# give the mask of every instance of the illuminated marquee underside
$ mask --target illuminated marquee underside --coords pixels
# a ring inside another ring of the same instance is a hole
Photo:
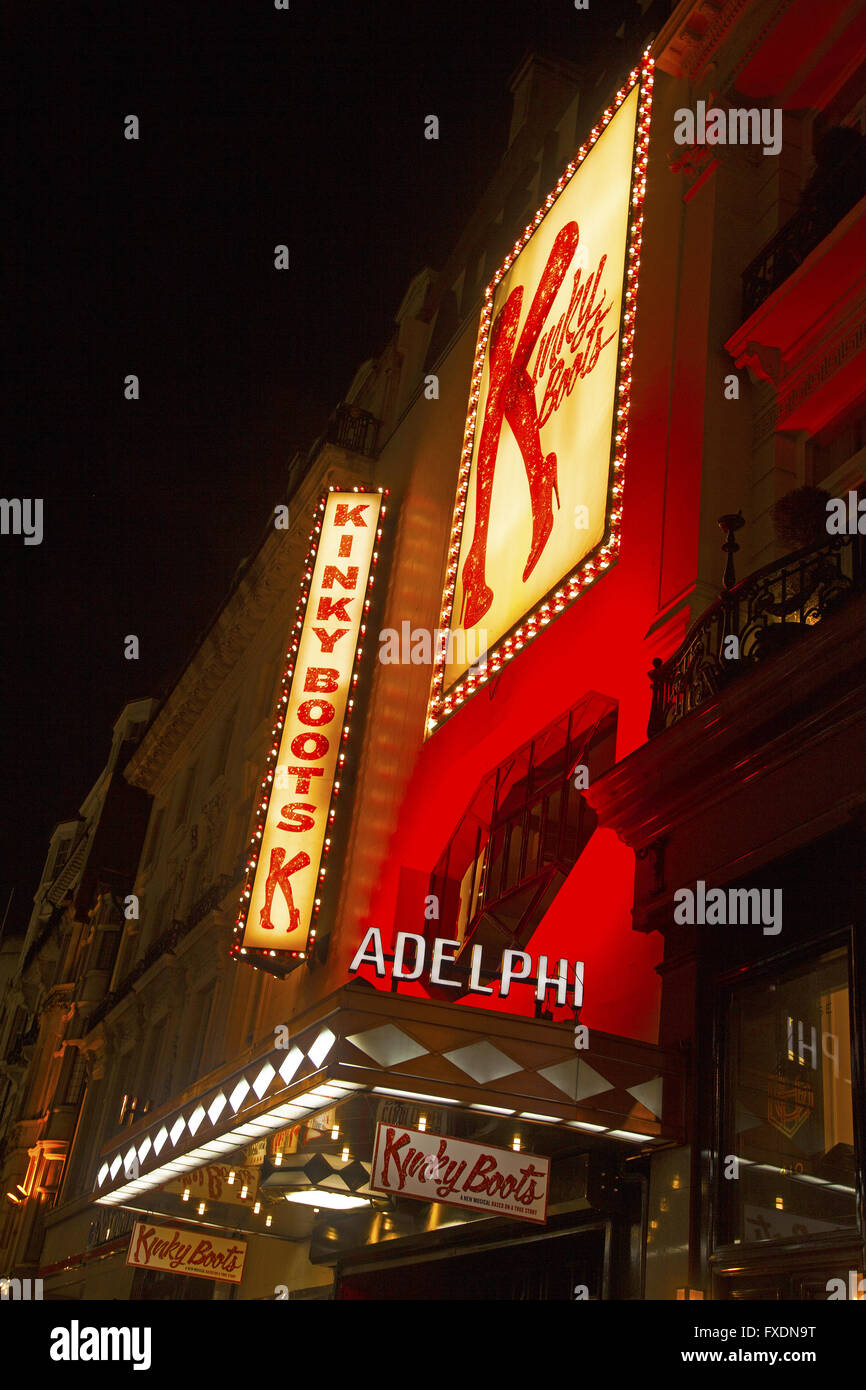
[[[615,562],[619,552],[633,344],[653,79],[651,58],[645,55],[488,285],[479,329],[439,627],[456,638],[435,662],[427,722],[428,734],[510,661],[518,651]],[[480,648],[485,654],[474,663],[467,655]]]
[[[148,1194],[204,1165],[228,1163],[237,1150],[339,1104],[359,1093],[508,1116],[585,1135],[600,1135],[625,1147],[683,1144],[681,1101],[685,1079],[682,1055],[645,1042],[614,1037],[593,1030],[588,1049],[575,1051],[571,1030],[549,1021],[348,987],[318,1002],[293,1022],[291,1047],[265,1045],[241,1066],[207,1078],[210,1084],[184,1096],[105,1145],[92,1195],[99,1204],[152,1211]],[[491,1058],[498,1073],[491,1089]],[[662,1123],[662,1094],[669,1118]]]
[[[280,975],[308,958],[315,936],[315,926],[340,781],[364,634],[384,511],[383,491],[329,491],[318,507],[272,735],[231,955]]]

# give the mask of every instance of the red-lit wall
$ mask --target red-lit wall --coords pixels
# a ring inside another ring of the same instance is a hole
[[[397,916],[398,895],[410,870],[424,883],[482,777],[590,690],[618,701],[617,759],[644,742],[649,709],[651,657],[680,638],[687,618],[681,608],[664,629],[664,611],[694,584],[697,564],[706,345],[707,257],[690,254],[712,217],[712,195],[685,238],[679,185],[666,166],[663,148],[651,140],[639,292],[621,554],[617,564],[537,637],[505,670],[424,741],[430,667],[376,663],[364,747],[357,772],[352,833],[345,862],[328,966],[331,987],[346,983],[350,962],[370,924],[380,928],[387,952],[397,931],[418,929]],[[430,629],[437,626],[477,326],[474,316],[438,368],[440,399],[419,398],[382,452],[380,480],[392,489],[391,569],[381,625],[399,630],[401,622]],[[586,962],[584,1022],[600,1030],[653,1040],[657,1035],[661,941],[632,931],[633,855],[611,832],[598,829],[530,943],[530,952]],[[675,83],[657,80],[654,122],[671,122]],[[507,1008],[531,1013],[531,990],[512,992]],[[677,279],[689,275],[689,294],[677,293]],[[359,973],[375,983],[371,969]]]

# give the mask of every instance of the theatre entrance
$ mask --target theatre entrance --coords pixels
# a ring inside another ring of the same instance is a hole
[[[337,1268],[336,1295],[338,1299],[403,1300],[486,1300],[573,1301],[577,1299],[597,1301],[611,1296],[612,1223],[604,1220],[589,1227],[519,1237],[464,1249],[454,1247],[425,1252],[419,1250],[386,1260],[387,1246],[382,1249],[382,1258],[372,1261],[368,1250],[364,1261],[345,1261]]]

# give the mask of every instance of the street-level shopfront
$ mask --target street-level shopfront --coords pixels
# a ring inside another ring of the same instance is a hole
[[[866,1265],[862,1205],[866,1123],[866,1022],[864,1018],[866,849],[862,803],[865,778],[862,632],[866,602],[854,595],[767,662],[739,675],[722,694],[669,725],[586,793],[602,823],[612,826],[638,853],[634,925],[665,937],[660,1040],[665,1047],[690,1047],[692,1086],[689,1122],[691,1184],[705,1195],[692,1214],[682,1281],[708,1298],[836,1300],[864,1296]],[[653,1284],[653,1239],[669,1220],[666,1212],[650,1209],[648,1296]],[[734,902],[752,905],[751,921],[733,917]],[[687,884],[695,905],[677,912]]]
[[[849,827],[818,840],[750,878],[749,885],[784,894],[788,917],[782,941],[716,942],[707,949],[702,969],[702,990],[716,993],[711,1027],[701,1040],[701,1050],[720,1059],[711,1074],[718,1105],[711,1131],[715,1196],[703,1222],[711,1238],[710,1285],[719,1298],[826,1299],[839,1279],[850,1298],[851,1271],[857,1298],[865,1269],[860,1210],[864,1117],[862,983],[865,977],[862,906],[853,896],[852,855],[862,853],[862,833]]]

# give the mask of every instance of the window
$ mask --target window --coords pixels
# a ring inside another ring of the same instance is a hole
[[[817,486],[823,486],[835,493],[836,489],[832,481],[839,470],[849,463],[856,468],[855,457],[866,449],[866,391],[827,426],[809,440],[807,445],[808,481]],[[861,458],[859,462],[861,471],[865,460]]]
[[[71,1059],[67,1076],[63,1104],[78,1106],[83,1098],[86,1082],[86,1064],[84,1055],[77,1049],[70,1049]]]
[[[283,644],[270,652],[262,665],[262,674],[257,699],[257,711],[255,729],[265,719],[272,719],[276,708],[278,691],[280,687],[285,659]]]
[[[135,1123],[137,1119],[148,1112],[151,1107],[151,1101],[140,1096],[124,1094],[121,1101],[118,1123],[118,1127],[130,1126]]]
[[[188,873],[184,891],[185,908],[183,916],[188,919],[197,905],[202,895],[204,872],[207,866],[207,852],[203,849],[193,860]]]
[[[172,892],[171,888],[162,893],[155,910],[147,900],[143,900],[142,907],[140,950],[142,955],[158,940],[161,935],[169,929],[172,923],[172,915],[170,907]]]
[[[42,1191],[55,1196],[59,1187],[65,1159],[50,1159],[45,1162],[42,1170],[39,1187]]]
[[[95,970],[108,972],[110,974],[114,967],[118,947],[121,937],[121,932],[117,930],[109,930],[102,928],[99,932],[99,937],[94,966]]]
[[[609,700],[592,694],[530,741],[483,780],[434,870],[429,891],[439,899],[440,919],[427,924],[429,937],[447,935],[468,946],[469,942],[501,949],[526,945],[594,831],[596,818],[575,784],[578,767],[587,766],[589,778],[598,776],[614,763],[616,710]]]
[[[147,843],[143,857],[143,866],[148,867],[155,857],[165,815],[165,807],[161,806],[153,815],[150,824],[150,829]]]
[[[215,756],[210,782],[214,781],[224,773],[231,746],[237,714],[237,706],[236,704],[226,718],[222,726],[216,747]]]
[[[721,1197],[729,1241],[747,1243],[785,1237],[802,1238],[856,1225],[856,1173],[854,1144],[848,970],[848,952],[841,948],[768,981],[766,977],[733,990],[727,1011],[726,1122],[720,1162],[733,1171],[730,1159],[737,1158],[737,1181],[721,1179]]]
[[[175,831],[184,820],[187,814],[190,803],[197,770],[197,762],[184,773],[179,796],[176,805],[176,809],[172,827]]]
[[[209,1017],[212,992],[212,986],[197,992],[192,1001],[192,1006],[189,1010],[185,1039],[187,1068],[187,1075],[190,1082],[197,1080],[204,1047]]]
[[[51,876],[53,878],[58,876],[67,862],[72,844],[72,838],[67,838],[60,843],[57,849]]]

